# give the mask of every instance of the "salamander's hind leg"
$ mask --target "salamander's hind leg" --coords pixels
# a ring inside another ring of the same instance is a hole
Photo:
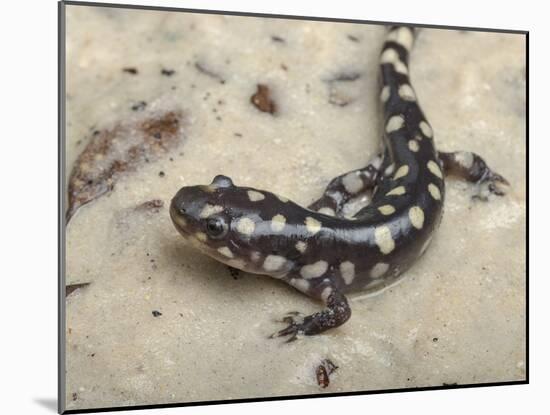
[[[332,328],[337,327],[345,323],[351,317],[351,310],[345,295],[332,286],[327,286],[322,289],[320,296],[323,300],[326,306],[324,310],[307,316],[303,316],[297,312],[288,313],[281,322],[288,323],[287,327],[269,336],[272,338],[284,336],[290,336],[286,342],[294,341],[299,334],[308,335],[315,335]]]
[[[445,174],[457,176],[469,182],[475,183],[478,187],[476,193],[473,198],[487,201],[490,193],[494,194],[498,196],[502,196],[506,193],[502,190],[502,185],[509,185],[508,181],[501,175],[491,170],[483,159],[478,155],[471,152],[458,151],[456,152],[438,152],[439,159],[442,161]]]
[[[347,202],[358,195],[372,189],[376,184],[379,170],[382,163],[382,156],[379,155],[372,159],[366,167],[348,172],[333,179],[326,188],[322,197],[308,206],[309,209],[332,216],[343,217],[343,208]]]

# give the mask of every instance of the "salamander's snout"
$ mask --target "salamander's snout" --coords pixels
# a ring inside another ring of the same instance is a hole
[[[172,198],[170,208],[170,213],[176,215],[182,216],[186,214],[186,210],[185,206],[184,197],[182,197],[181,192],[181,191],[185,189],[180,189],[176,195]]]
[[[184,187],[180,189],[172,199],[170,207],[170,215],[173,222],[177,229],[181,231],[191,231],[192,223],[199,218],[200,212],[200,207],[206,203],[204,193],[196,185],[191,187]]]
[[[185,230],[187,225],[186,212],[185,199],[182,195],[182,191],[186,189],[183,188],[172,198],[169,211],[171,219],[176,228],[181,232]]]

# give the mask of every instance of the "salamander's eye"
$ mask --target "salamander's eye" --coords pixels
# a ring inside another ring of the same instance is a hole
[[[212,217],[207,219],[206,226],[206,231],[208,235],[212,238],[217,239],[223,238],[226,234],[228,229],[228,225],[224,219],[220,217]]]

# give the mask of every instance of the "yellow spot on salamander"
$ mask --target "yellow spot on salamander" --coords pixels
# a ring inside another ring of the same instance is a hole
[[[278,255],[268,255],[264,261],[263,266],[263,268],[267,271],[271,272],[276,271],[281,269],[286,262],[286,258],[283,257]]]
[[[386,226],[382,226],[375,228],[374,235],[376,244],[377,244],[380,250],[384,254],[388,254],[393,251],[395,247],[395,243],[392,236],[390,228]]]
[[[423,210],[419,207],[418,206],[414,206],[409,209],[409,211],[408,215],[412,225],[416,228],[418,229],[422,229],[424,221],[424,214]]]
[[[388,48],[386,49],[385,49],[380,58],[380,63],[383,64],[389,63],[392,64],[399,60],[399,56],[396,50],[392,48]]]
[[[387,48],[382,54],[380,58],[380,64],[392,64],[396,72],[404,74],[408,74],[408,70],[406,66],[399,58],[399,56],[396,50],[392,48]]]
[[[380,99],[384,104],[389,99],[391,91],[390,92],[390,87],[387,85],[383,87],[380,95]]]
[[[219,205],[214,205],[207,203],[200,212],[199,217],[204,219],[214,214],[219,213],[223,211],[223,207]]]
[[[204,242],[207,240],[207,235],[203,232],[196,232],[195,235],[196,238],[201,241]]]
[[[295,247],[299,252],[304,253],[307,248],[307,243],[306,243],[302,241],[298,241],[295,246]]]
[[[248,190],[247,193],[250,200],[254,202],[259,201],[265,199],[265,198],[264,194],[254,190]]]
[[[230,249],[228,247],[224,246],[225,247],[218,248],[218,252],[225,256],[229,258],[233,258],[234,256]]]
[[[400,27],[393,30],[388,34],[387,39],[389,41],[393,41],[399,44],[405,48],[405,49],[410,50],[412,47],[414,41],[414,37],[412,31],[407,27]]]
[[[280,232],[284,229],[286,221],[286,219],[283,215],[279,214],[276,214],[271,220],[271,229],[275,232]]]
[[[389,205],[385,205],[378,207],[378,209],[383,215],[390,215],[394,213],[395,212],[395,208],[393,206]]]
[[[436,200],[440,200],[441,198],[441,194],[439,189],[435,184],[431,183],[428,186],[428,190],[432,197]]]
[[[316,278],[321,276],[325,273],[328,268],[328,264],[325,260],[321,260],[312,264],[306,265],[302,267],[300,271],[300,275],[304,278],[309,279]]]
[[[243,234],[248,236],[252,235],[255,229],[255,223],[250,218],[244,217],[238,220],[236,227],[237,231]]]
[[[396,187],[387,193],[386,192],[386,196],[397,196],[405,194],[406,191],[404,186],[399,186],[397,187]]]
[[[352,172],[343,177],[342,182],[344,186],[344,187],[348,193],[354,194],[360,191],[363,187],[363,182],[359,176],[358,172]]]
[[[386,125],[386,132],[389,133],[396,131],[400,129],[404,126],[405,122],[403,117],[399,115],[395,115],[395,116],[390,117]]]
[[[431,160],[427,163],[427,168],[429,169],[431,173],[438,177],[438,178],[443,179],[443,175],[439,166],[435,161]]]
[[[404,84],[399,87],[398,92],[399,96],[404,100],[409,101],[415,101],[416,99],[416,95],[412,87],[408,84]]]
[[[433,137],[433,131],[429,124],[425,121],[421,121],[419,125],[419,127],[422,132],[426,137],[431,138]]]
[[[470,169],[473,166],[474,160],[473,154],[470,152],[459,151],[454,154],[455,161],[459,164],[466,169]]]
[[[322,224],[317,220],[311,217],[306,217],[305,222],[306,228],[310,233],[315,234],[321,230]]]
[[[408,145],[409,149],[413,152],[418,152],[419,150],[419,146],[418,141],[413,139],[408,142]]]
[[[355,266],[352,262],[348,261],[345,261],[340,264],[340,272],[343,279],[346,284],[346,285],[350,285],[353,281],[355,277]]]
[[[300,278],[293,278],[290,280],[290,284],[294,287],[300,291],[306,294],[310,287],[310,283],[308,280]]]
[[[398,169],[394,175],[393,179],[396,180],[405,176],[409,173],[409,166],[407,165],[403,165]]]

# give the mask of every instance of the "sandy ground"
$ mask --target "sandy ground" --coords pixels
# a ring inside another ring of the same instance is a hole
[[[81,208],[66,228],[67,283],[91,282],[66,297],[67,409],[258,397],[517,380],[525,379],[526,180],[525,93],[525,44],[523,36],[428,29],[421,31],[411,58],[411,75],[420,101],[434,129],[439,150],[471,150],[483,155],[489,164],[512,183],[508,195],[485,203],[471,201],[472,187],[462,182],[448,180],[444,220],[427,254],[408,272],[402,283],[378,296],[352,300],[353,317],[347,324],[326,334],[286,344],[267,336],[282,327],[276,320],[289,311],[316,312],[320,305],[277,280],[246,274],[234,280],[226,267],[186,246],[168,218],[167,203],[182,185],[207,184],[219,172],[230,176],[236,184],[270,190],[305,205],[317,198],[330,178],[365,164],[379,146],[380,129],[377,102],[377,57],[385,29],[381,26],[107,9],[67,6],[67,171],[95,130],[135,116],[134,104],[174,106],[184,111],[186,141],[180,149],[121,178],[113,192]],[[269,86],[278,111],[273,115],[261,112],[249,102],[258,82]],[[325,390],[317,386],[313,370],[326,357],[339,366]],[[153,198],[165,203],[158,213],[135,213],[134,207]],[[330,81],[343,75],[357,77],[352,81]],[[126,66],[139,69],[135,76],[122,70]],[[162,69],[175,71],[170,77],[161,73]]]

